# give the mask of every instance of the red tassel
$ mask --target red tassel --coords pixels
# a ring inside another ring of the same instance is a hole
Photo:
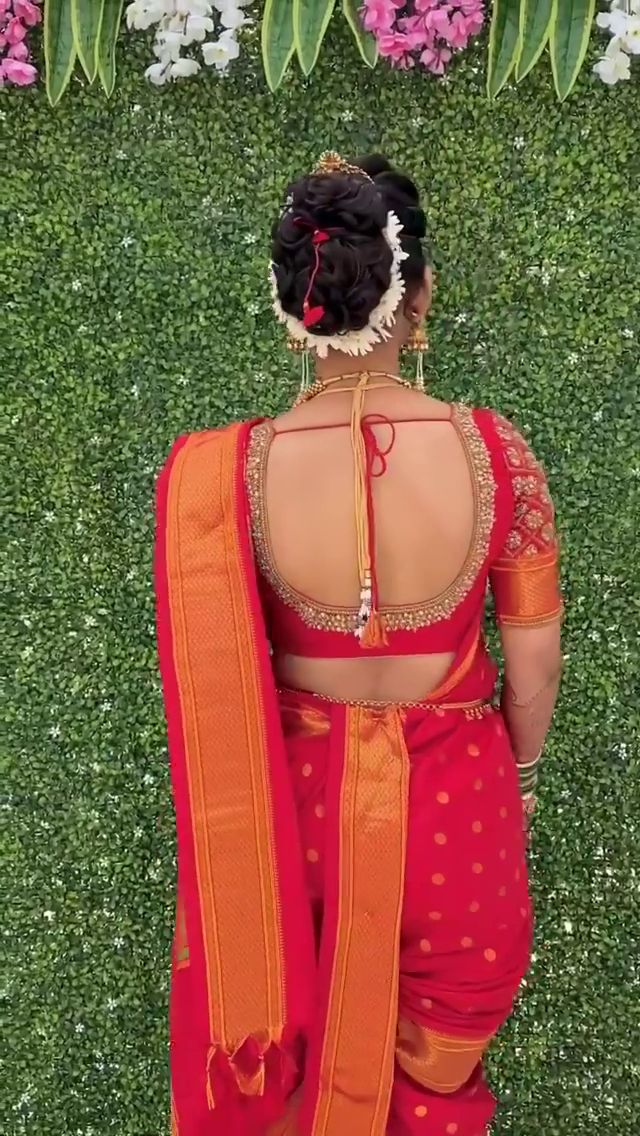
[[[308,328],[318,323],[323,317],[325,313],[325,308],[321,305],[310,307],[306,301],[303,314],[303,322],[305,327]]]

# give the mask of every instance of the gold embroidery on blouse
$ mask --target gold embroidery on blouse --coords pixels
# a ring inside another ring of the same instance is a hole
[[[391,631],[418,629],[448,618],[471,589],[488,554],[494,518],[495,483],[490,455],[471,409],[461,404],[453,404],[451,419],[464,448],[472,479],[475,504],[473,528],[466,559],[460,572],[453,582],[438,595],[418,604],[403,606],[382,606],[386,627]],[[253,428],[249,442],[246,466],[246,482],[249,501],[254,549],[259,570],[282,601],[294,610],[306,625],[318,630],[354,633],[357,626],[357,608],[324,606],[298,591],[283,579],[277,568],[271,545],[267,515],[265,487],[267,458],[274,431],[271,422],[267,421]]]
[[[548,488],[544,468],[519,430],[507,420],[496,415],[494,419],[496,432],[504,444],[504,452],[515,499],[513,521],[499,561],[522,557],[531,557],[557,547],[554,507]]]

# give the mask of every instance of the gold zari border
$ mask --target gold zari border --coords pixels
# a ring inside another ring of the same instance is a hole
[[[396,1056],[399,1066],[419,1084],[432,1091],[443,1094],[453,1093],[466,1083],[490,1042],[491,1036],[475,1039],[440,1034],[405,1018],[399,1018]]]
[[[346,741],[340,807],[340,836],[338,874],[340,889],[336,942],[319,1077],[319,1092],[310,1136],[385,1136],[393,1080],[398,998],[400,931],[404,880],[408,800],[409,763],[398,709],[377,713],[356,707],[346,711]]]
[[[206,974],[211,1044],[231,1054],[250,1035],[280,1041],[285,1015],[284,972],[264,715],[250,604],[245,578],[236,511],[239,427],[223,431],[192,434],[177,454],[168,487],[166,553],[172,638],[183,735]]]
[[[463,445],[472,480],[475,506],[473,529],[465,562],[456,579],[439,594],[419,604],[381,607],[388,631],[419,629],[448,618],[472,587],[488,554],[494,518],[495,481],[489,452],[470,408],[461,404],[451,404],[451,421]],[[269,449],[275,432],[272,422],[266,421],[253,429],[248,448],[246,478],[256,559],[262,574],[282,601],[296,612],[305,624],[315,629],[354,634],[358,625],[358,608],[322,605],[289,585],[279,573],[271,544],[266,506],[266,468]]]

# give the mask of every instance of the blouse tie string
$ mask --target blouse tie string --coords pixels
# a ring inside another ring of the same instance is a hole
[[[395,441],[395,426],[384,415],[378,414],[363,415],[365,392],[370,377],[365,371],[354,390],[351,415],[351,439],[354,458],[355,483],[354,488],[356,518],[357,558],[360,589],[360,602],[357,633],[362,648],[374,648],[388,645],[388,640],[384,618],[380,610],[376,559],[375,520],[372,483],[373,478],[383,476],[388,466],[387,460]],[[390,441],[386,447],[381,446],[374,429],[374,425],[388,425],[391,431]]]

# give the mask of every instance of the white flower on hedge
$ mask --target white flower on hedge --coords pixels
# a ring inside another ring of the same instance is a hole
[[[622,80],[630,80],[630,57],[622,50],[619,38],[614,37],[610,42],[603,57],[595,64],[593,70],[606,85],[613,85]]]
[[[624,50],[632,54],[640,54],[640,14],[629,17],[626,30],[622,37],[622,42]]]
[[[182,57],[171,64],[170,73],[172,79],[180,77],[189,77],[198,73],[201,69],[200,63],[195,59],[188,57]]]
[[[154,53],[158,58],[176,62],[180,57],[181,50],[182,46],[186,46],[182,33],[174,30],[169,29],[158,31],[153,48]]]
[[[158,62],[150,65],[145,71],[145,77],[156,86],[164,85],[169,80],[169,70],[171,65],[171,61],[167,59],[162,59]]]
[[[599,13],[595,20],[598,26],[609,31],[611,35],[619,40],[623,50],[631,54],[640,54],[640,0],[631,0],[631,4],[623,0],[617,0],[612,4],[610,12]]]
[[[173,5],[177,14],[181,16],[210,16],[214,6],[212,0],[175,0]]]
[[[173,15],[175,11],[175,5],[174,0],[134,0],[129,5],[126,13],[127,25],[129,29],[144,30],[148,29],[151,25],[160,21],[163,17]]]
[[[242,10],[242,4],[237,0],[214,0],[214,5],[216,9],[220,14],[220,20],[224,28],[231,30],[236,30],[248,21],[245,14]]]
[[[146,69],[145,75],[155,85],[162,86],[170,79],[189,77],[201,70],[201,63],[191,56],[183,56],[182,51],[193,44],[200,43],[204,62],[222,73],[239,54],[239,46],[234,32],[248,21],[243,9],[254,0],[133,0],[127,7],[127,22],[130,29],[145,30],[156,24],[156,32],[153,49],[157,60]],[[216,40],[206,40],[207,36],[215,32],[217,28],[223,29]]]
[[[205,42],[202,47],[202,53],[205,63],[209,66],[214,66],[217,70],[222,71],[226,69],[231,61],[237,58],[239,53],[239,45],[231,30],[226,30],[219,36],[218,40]]]
[[[213,20],[210,16],[198,15],[191,15],[186,20],[184,27],[184,42],[202,42],[205,38],[207,34],[214,31],[214,24]]]
[[[612,35],[621,41],[623,49],[633,54],[640,54],[640,11],[636,14],[619,9],[613,9],[610,13],[600,13],[597,18],[598,25],[609,30]]]

